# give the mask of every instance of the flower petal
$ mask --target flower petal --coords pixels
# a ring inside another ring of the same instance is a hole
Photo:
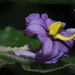
[[[55,64],[58,60],[59,59],[55,60],[52,60],[52,63]]]
[[[49,18],[45,20],[47,27],[47,31],[49,27],[52,23],[56,22],[54,21]]]
[[[58,52],[59,45],[57,44],[60,44],[56,41],[54,42],[49,38],[47,37],[44,43],[43,42],[43,46],[41,50],[41,51],[36,54],[35,59],[39,61],[47,64],[54,63],[58,61],[58,59],[56,60],[51,60],[57,56],[59,51]]]
[[[27,34],[27,36],[31,35],[27,32],[30,32],[34,34],[37,34],[38,39],[43,43],[45,39],[47,36],[46,32],[43,27],[42,27],[38,25],[32,25],[27,27],[27,31],[24,31],[25,34]]]
[[[66,25],[66,23],[65,22],[61,22],[63,23],[63,29]]]
[[[53,43],[51,39],[47,37],[44,42],[43,45],[42,49],[42,53],[43,57],[48,57],[46,56],[50,55],[51,52],[53,47]]]
[[[56,41],[54,41],[53,44],[52,52],[50,54],[48,58],[49,59],[51,59],[55,57],[58,53],[59,43]]]
[[[64,47],[64,43],[63,45],[62,42],[60,46],[62,47],[58,49],[61,50],[59,52],[63,51],[62,52],[64,53],[63,56],[68,57],[69,57],[68,53],[70,48],[69,48],[65,45]],[[62,48],[64,49],[61,49]]]
[[[65,57],[71,57],[67,54],[64,54]]]
[[[16,50],[15,53],[17,56],[21,56],[30,57],[34,59],[35,58],[35,54],[29,51],[21,50]]]
[[[69,33],[73,35],[75,32],[75,28],[68,28],[66,31]]]
[[[29,25],[29,26],[32,25],[39,25],[45,29],[46,29],[46,26],[44,21],[40,18],[39,19],[35,19],[30,22]]]
[[[70,41],[63,41],[71,48],[73,46],[74,42],[73,40],[68,40]],[[62,30],[61,34],[67,37],[73,36],[66,31],[67,30]]]
[[[58,60],[52,60],[44,62],[44,64],[51,64],[51,63],[55,64]]]
[[[34,13],[30,14],[27,18],[26,16],[26,21],[28,21],[28,19],[33,20],[31,19],[36,19],[40,18],[40,15],[37,13]]]
[[[53,62],[51,60],[49,61],[44,62],[44,64],[51,64]]]
[[[62,51],[58,53],[55,58],[52,59],[53,61],[58,59],[63,56],[63,51]]]
[[[39,14],[38,13],[34,14],[35,13],[31,14],[27,17],[25,18],[26,22],[26,27],[30,26],[31,25],[35,25],[33,24],[38,25],[39,25],[45,28],[46,30],[46,27],[45,22],[41,19]]]
[[[64,42],[63,44],[63,42],[59,42],[59,49],[58,47],[59,52],[63,52],[65,56],[66,54],[66,57],[69,51],[69,46],[65,46],[68,44]]]
[[[60,58],[62,55],[59,54],[59,44],[58,41],[54,41],[53,44],[52,52],[50,54],[46,59],[48,59],[45,61],[48,61],[44,63],[51,63],[49,62],[54,63],[56,63],[58,60]],[[56,60],[54,60],[52,59],[57,58]],[[58,59],[58,56],[58,55],[61,56],[59,57]],[[62,52],[63,52],[63,51],[62,50]]]
[[[36,14],[35,13],[31,14],[27,17],[25,19],[27,27],[31,21],[32,20],[39,19],[40,17],[40,16],[37,12]]]
[[[41,18],[44,20],[46,20],[48,17],[49,16],[45,13],[41,15]]]
[[[68,28],[66,31],[71,34],[73,35],[75,32],[75,28]],[[75,41],[75,37],[73,40]]]

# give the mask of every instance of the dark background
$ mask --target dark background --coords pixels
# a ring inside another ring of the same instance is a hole
[[[67,24],[65,28],[75,28],[75,13],[74,8],[75,10],[75,4],[49,4],[45,3],[47,4],[43,3],[39,4],[40,3],[33,3],[19,2],[0,2],[0,29],[4,29],[5,27],[10,26],[17,28],[15,29],[24,30],[25,28],[25,16],[26,18],[29,14],[34,13],[39,13],[41,15],[43,13],[47,13],[48,15],[51,19],[65,22]]]

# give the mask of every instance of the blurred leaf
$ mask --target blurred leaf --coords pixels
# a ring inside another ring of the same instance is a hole
[[[5,46],[17,47],[24,46],[26,44],[32,44],[32,48],[35,48],[39,46],[41,44],[39,40],[37,39],[33,39],[29,37],[24,37],[23,32],[21,31],[19,31],[15,29],[12,27],[9,27],[5,28],[5,29],[0,31],[0,45]],[[34,46],[35,47],[33,47],[33,46]]]
[[[75,56],[72,56],[68,58],[64,57],[61,59],[63,61],[69,63],[75,64]]]

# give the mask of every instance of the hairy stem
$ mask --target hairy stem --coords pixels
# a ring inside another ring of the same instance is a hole
[[[31,44],[26,44],[26,45],[19,47],[13,47],[7,46],[9,47],[1,46],[0,47],[0,53],[5,52],[13,52],[19,49],[22,50],[29,50],[31,46]]]
[[[16,56],[12,54],[6,53],[0,53],[0,55],[13,59],[17,61],[22,62],[28,64],[32,63],[33,61],[26,59],[25,59],[21,57]]]

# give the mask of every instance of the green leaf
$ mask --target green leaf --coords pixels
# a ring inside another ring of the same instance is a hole
[[[75,56],[72,56],[68,58],[64,57],[61,59],[63,61],[69,63],[75,64]]]
[[[41,44],[39,40],[34,38],[35,39],[28,37],[24,37],[24,35],[22,31],[17,30],[12,27],[6,27],[5,29],[0,31],[0,45],[5,46],[9,46],[13,47],[18,46],[16,47],[24,46],[26,44],[32,44],[32,49],[34,47],[35,48],[39,46]]]

